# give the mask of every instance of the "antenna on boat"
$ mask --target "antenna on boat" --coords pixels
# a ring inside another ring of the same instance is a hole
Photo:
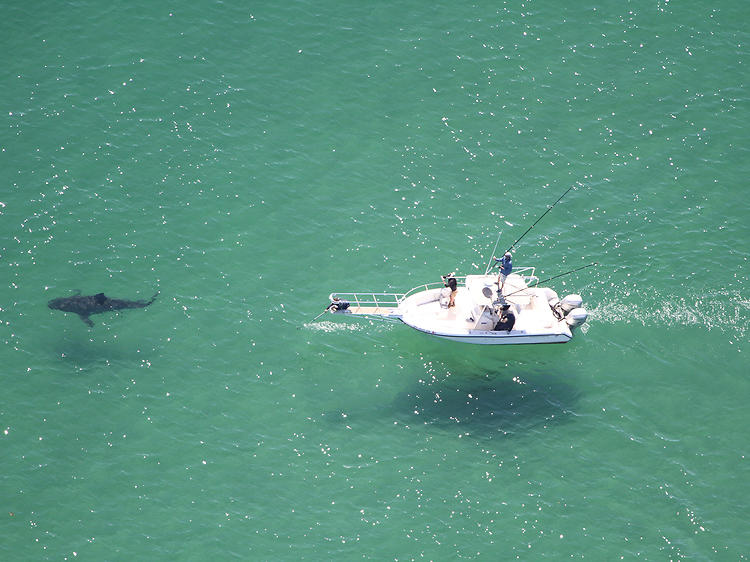
[[[521,239],[525,237],[544,216],[555,207],[555,205],[561,201],[565,196],[570,191],[576,186],[572,185],[569,189],[559,197],[557,201],[548,208],[526,231],[506,250],[506,253],[511,251],[519,243]]]
[[[547,282],[573,273],[590,267],[598,265],[598,262],[595,262],[588,264],[569,271],[561,274],[559,274],[537,282],[534,286],[538,286],[539,284]],[[529,287],[525,287],[515,291],[503,296],[507,297],[525,290]]]

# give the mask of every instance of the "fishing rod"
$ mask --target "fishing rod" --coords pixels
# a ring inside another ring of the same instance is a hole
[[[312,322],[314,322],[319,318],[329,311],[330,307],[329,305],[322,313],[321,313],[314,318],[313,318]]]
[[[550,277],[541,281],[536,282],[535,286],[537,286],[541,283],[545,283],[554,279],[556,279],[573,273],[590,267],[598,265],[598,262],[595,262],[588,264],[567,272]],[[528,289],[528,286],[510,293],[503,296],[508,297]]]
[[[499,243],[501,235],[502,235],[502,231],[500,231],[491,255],[492,256],[488,262],[487,269],[486,267],[485,275],[487,275],[490,270],[491,269],[492,269],[491,263],[494,258],[496,249]]]
[[[572,185],[569,189],[559,197],[557,201],[553,204],[531,225],[523,235],[516,240],[506,251],[506,253],[511,251],[520,241],[527,234],[531,231],[538,222],[558,203],[562,200],[564,196],[576,186]]]

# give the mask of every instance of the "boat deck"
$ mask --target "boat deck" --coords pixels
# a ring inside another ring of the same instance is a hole
[[[512,343],[564,343],[573,336],[566,321],[555,316],[548,302],[547,294],[544,289],[528,285],[537,280],[532,271],[530,275],[510,274],[506,280],[502,298],[498,293],[497,275],[470,275],[460,279],[455,298],[455,306],[449,308],[450,290],[441,283],[428,284],[416,287],[407,293],[338,293],[330,295],[350,302],[346,309],[332,311],[337,314],[398,320],[421,332],[453,340],[489,344]],[[509,304],[516,320],[511,331],[494,329],[499,319],[501,301]]]
[[[364,292],[359,292],[355,293],[336,293],[335,296],[350,303],[347,309],[339,310],[331,310],[335,314],[340,314],[369,317],[376,317],[388,319],[400,319],[401,315],[401,311],[399,307],[405,296],[403,293],[386,293]],[[329,298],[333,300],[334,294]]]
[[[350,306],[346,311],[337,311],[337,313],[351,314],[355,315],[366,316],[389,317],[395,318],[400,317],[400,313],[398,307],[368,306]]]

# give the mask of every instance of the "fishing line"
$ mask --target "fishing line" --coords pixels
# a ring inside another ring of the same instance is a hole
[[[573,273],[590,267],[598,265],[598,262],[595,262],[585,265],[561,274],[556,275],[535,283],[535,287],[542,283],[544,283]],[[525,287],[527,288],[520,289],[503,296],[508,297],[528,289],[530,287]]]
[[[491,268],[491,263],[495,255],[495,252],[500,240],[501,234],[502,236],[502,231],[500,231],[491,255],[491,257],[488,263],[485,273],[485,275],[487,275]]]
[[[533,223],[531,227],[518,238],[506,251],[506,253],[511,251],[519,243],[521,239],[525,237],[543,217],[557,205],[565,196],[570,191],[576,186],[572,185],[569,189],[559,197],[557,201],[553,204]]]

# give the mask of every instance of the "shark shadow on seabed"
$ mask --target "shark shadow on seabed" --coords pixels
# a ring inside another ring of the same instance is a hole
[[[94,338],[83,341],[74,336],[61,335],[56,341],[50,343],[50,352],[60,361],[59,365],[63,372],[80,374],[91,373],[99,373],[103,370],[116,365],[130,365],[137,364],[144,359],[144,354],[130,348],[119,339],[111,339],[103,340]]]

